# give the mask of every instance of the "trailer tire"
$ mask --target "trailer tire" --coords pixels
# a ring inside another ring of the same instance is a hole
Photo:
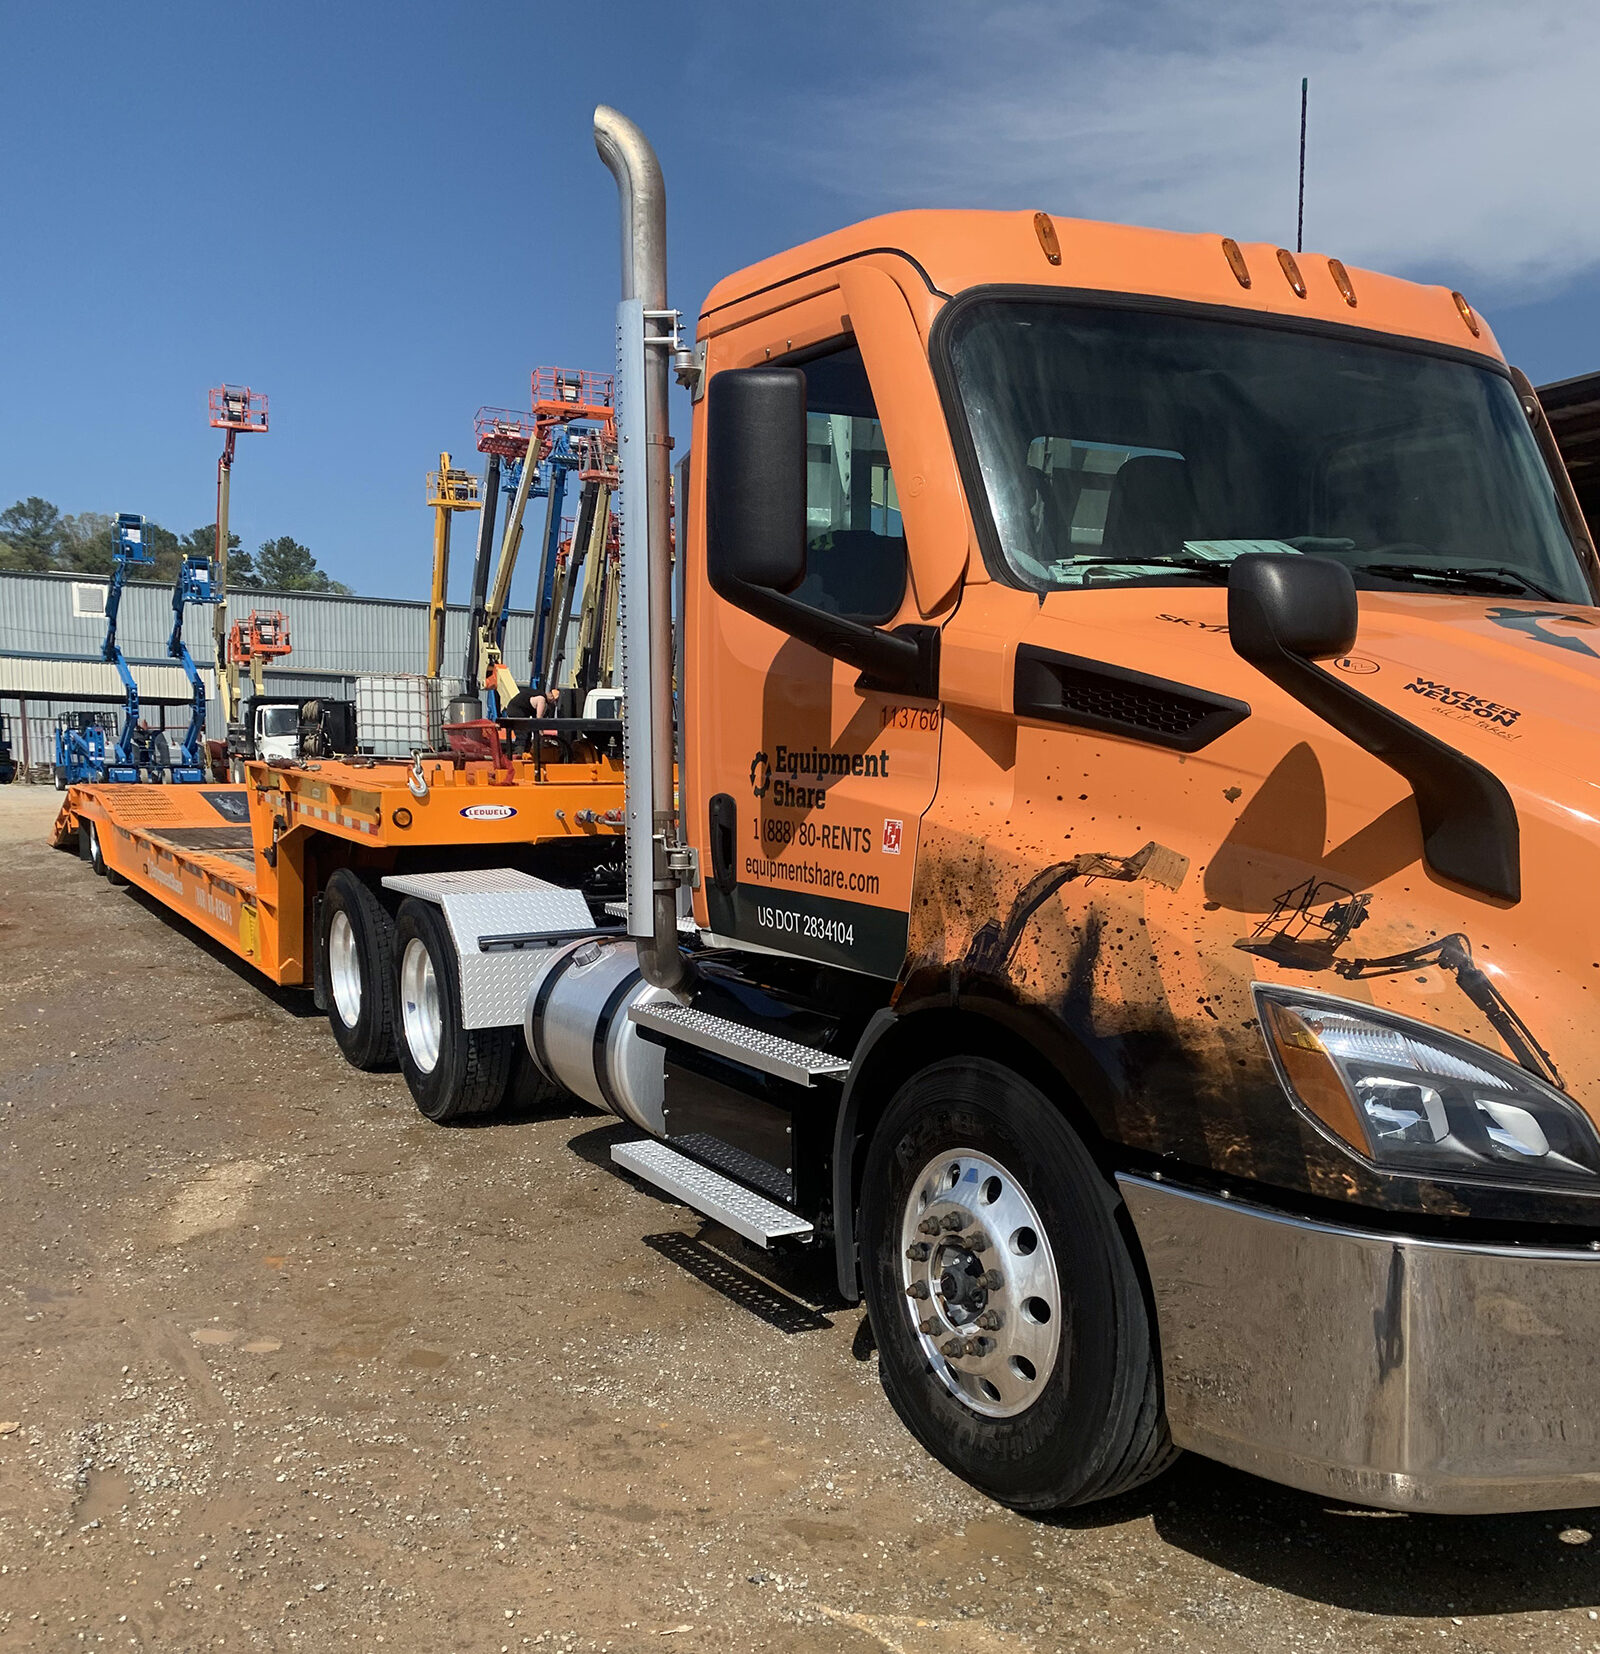
[[[80,821],[80,853],[89,863],[96,874],[103,877],[108,877],[110,871],[104,857],[97,826],[93,819]]]
[[[437,1124],[452,1124],[494,1111],[506,1098],[515,1047],[521,1036],[520,1027],[465,1030],[461,1025],[461,991],[454,944],[439,908],[433,904],[412,897],[401,904],[394,934],[397,975],[396,1049],[407,1086],[421,1113]]]
[[[864,1163],[860,1229],[867,1305],[880,1353],[880,1378],[891,1404],[912,1433],[947,1467],[999,1502],[1022,1511],[1047,1511],[1106,1499],[1152,1478],[1175,1458],[1161,1408],[1150,1316],[1132,1254],[1119,1226],[1120,1198],[1058,1108],[1022,1077],[990,1060],[958,1057],[925,1069],[900,1088],[875,1132]],[[950,1218],[935,1235],[919,1225]]]
[[[59,792],[64,792],[67,788],[66,771],[60,766],[53,766],[53,777],[54,789]]]
[[[392,1063],[395,1043],[394,957],[395,920],[376,895],[354,872],[341,867],[332,874],[324,891],[320,940],[325,978],[329,982],[328,1013],[330,1027],[345,1059],[356,1068],[369,1071]]]

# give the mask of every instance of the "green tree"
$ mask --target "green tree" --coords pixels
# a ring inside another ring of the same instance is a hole
[[[112,564],[114,518],[103,512],[86,512],[81,514],[64,516],[61,521],[62,534],[56,557],[57,567],[104,577],[109,575]]]
[[[0,514],[0,542],[5,543],[0,566],[28,570],[47,570],[54,567],[63,536],[61,513],[55,505],[36,495],[17,502]]]
[[[268,590],[318,592],[348,594],[350,587],[333,580],[320,568],[310,549],[288,536],[282,536],[262,543],[256,555],[253,584]]]

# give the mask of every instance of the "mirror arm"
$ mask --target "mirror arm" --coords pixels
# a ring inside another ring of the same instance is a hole
[[[1511,904],[1520,901],[1520,829],[1514,802],[1502,781],[1481,764],[1283,646],[1266,609],[1254,593],[1233,588],[1229,591],[1230,633],[1237,653],[1325,722],[1402,776],[1412,787],[1422,832],[1424,861],[1435,874]]]
[[[929,626],[904,626],[893,632],[822,612],[774,589],[745,582],[725,579],[712,582],[721,596],[747,612],[836,659],[857,667],[862,675],[856,687],[931,699],[938,698],[938,628]]]

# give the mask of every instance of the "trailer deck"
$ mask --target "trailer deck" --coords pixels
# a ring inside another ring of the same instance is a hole
[[[53,830],[57,847],[97,848],[107,872],[142,890],[283,986],[312,985],[313,900],[333,868],[344,864],[375,873],[468,864],[479,853],[501,862],[554,845],[621,838],[623,793],[621,763],[608,755],[562,763],[497,756],[493,762],[464,762],[445,754],[419,761],[330,761],[313,764],[251,763],[243,785],[79,785],[69,789]]]

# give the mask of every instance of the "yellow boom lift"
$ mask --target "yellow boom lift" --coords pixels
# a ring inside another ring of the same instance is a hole
[[[458,511],[482,509],[477,478],[465,470],[453,467],[451,454],[440,453],[438,469],[427,474],[427,502],[435,513],[435,520],[427,663],[426,669],[428,677],[437,677],[441,671],[443,657],[452,515]]]

